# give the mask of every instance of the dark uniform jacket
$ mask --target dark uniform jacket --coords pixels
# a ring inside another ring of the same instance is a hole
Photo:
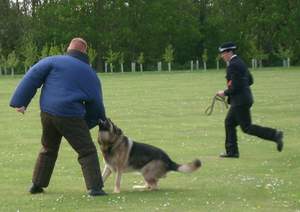
[[[250,87],[253,83],[253,78],[246,65],[239,57],[235,55],[229,62],[227,69],[226,77],[227,81],[227,87],[228,87],[224,92],[227,97],[228,95],[228,103],[232,106],[238,106],[247,105],[251,106],[253,103],[253,98],[252,93]]]

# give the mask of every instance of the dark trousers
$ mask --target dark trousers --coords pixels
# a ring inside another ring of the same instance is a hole
[[[33,174],[32,182],[41,187],[47,187],[49,183],[56,161],[62,137],[65,137],[68,142],[77,153],[78,155],[78,161],[81,166],[87,189],[99,189],[103,187],[103,184],[98,157],[96,148],[93,142],[85,120],[81,118],[73,118],[53,116],[47,113],[41,112],[42,134],[41,142],[42,146],[36,162]]]
[[[256,136],[266,140],[275,141],[276,129],[274,129],[267,127],[263,127],[258,125],[252,124],[251,119],[251,115],[250,111],[251,105],[245,105],[241,106],[238,106],[230,107],[225,120],[225,131],[226,133],[225,146],[227,154],[238,154],[239,152],[238,148],[237,139],[236,127],[239,125],[244,133],[248,133],[247,134]]]

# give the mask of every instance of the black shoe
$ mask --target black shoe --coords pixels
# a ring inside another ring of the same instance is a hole
[[[239,158],[239,154],[238,153],[232,154],[223,153],[219,155],[221,156],[219,157],[224,158]]]
[[[283,132],[281,131],[277,131],[275,137],[275,141],[277,144],[277,149],[280,153],[282,151],[283,147]]]
[[[29,190],[30,193],[33,194],[43,193],[44,192],[43,188],[34,184],[33,183]]]
[[[93,196],[104,196],[108,194],[101,189],[96,189],[98,190],[92,189],[88,192],[88,195]]]

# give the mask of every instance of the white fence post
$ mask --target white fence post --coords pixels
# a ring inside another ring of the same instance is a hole
[[[162,71],[162,62],[161,61],[157,63],[157,67],[158,71]]]
[[[105,73],[109,72],[108,71],[108,65],[105,61]]]
[[[131,71],[134,72],[136,71],[136,64],[137,63],[133,62],[131,64]]]
[[[124,72],[124,68],[123,63],[120,64],[121,68],[121,72],[123,73]]]
[[[171,63],[169,61],[168,66],[168,71],[171,72]]]

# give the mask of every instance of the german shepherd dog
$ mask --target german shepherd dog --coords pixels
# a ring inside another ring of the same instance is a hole
[[[123,172],[136,171],[140,172],[144,176],[145,186],[135,186],[135,188],[142,188],[152,190],[157,188],[158,181],[161,177],[165,177],[168,171],[177,171],[187,173],[197,170],[201,165],[201,161],[197,159],[190,163],[180,165],[171,160],[169,156],[162,150],[156,147],[146,144],[136,142],[131,140],[123,134],[122,130],[115,125],[110,119],[108,119],[99,123],[99,129],[98,142],[105,161],[105,165],[102,176],[104,182],[109,177],[112,172],[116,172],[116,176],[114,190],[115,194],[120,192],[121,176]]]

